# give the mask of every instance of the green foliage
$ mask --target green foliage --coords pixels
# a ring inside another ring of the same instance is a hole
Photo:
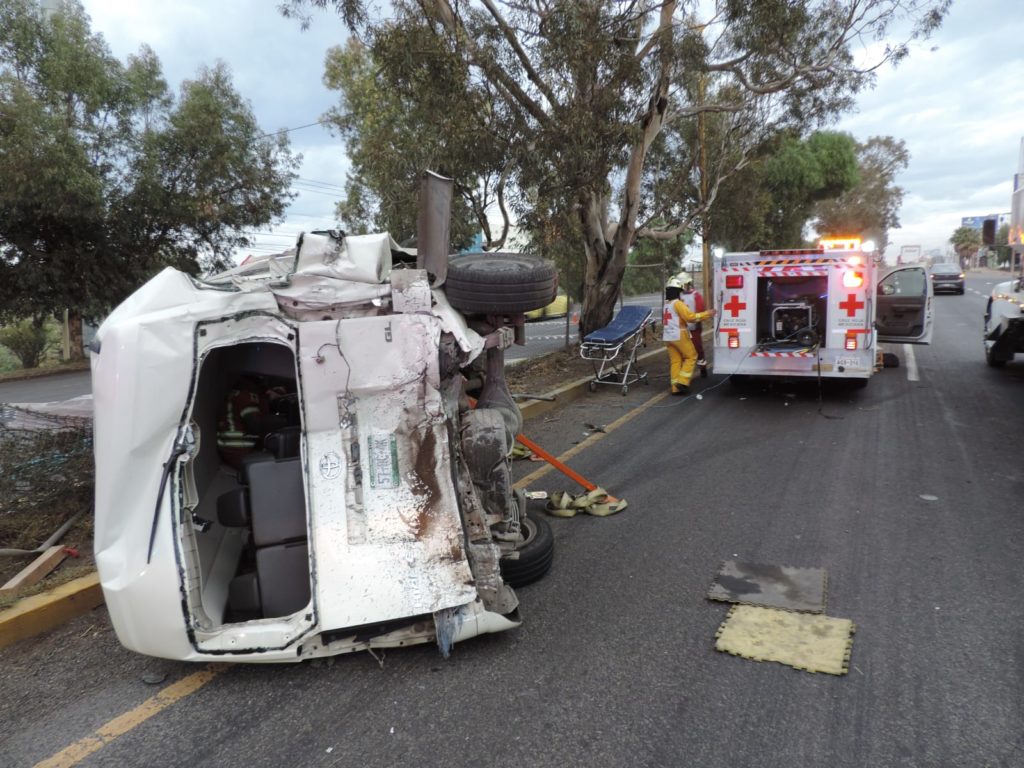
[[[859,183],[856,144],[850,135],[834,132],[818,132],[802,140],[788,133],[779,134],[766,141],[753,153],[751,162],[721,185],[709,218],[711,242],[732,251],[755,250],[763,248],[798,247],[805,243],[804,230],[812,218],[816,204],[852,189]]]
[[[22,367],[19,359],[8,349],[0,344],[0,373],[6,373],[17,370]]]
[[[235,92],[225,66],[201,70],[196,79],[185,83],[177,100],[168,92],[157,57],[146,46],[123,64],[111,55],[101,35],[91,33],[88,17],[77,2],[67,2],[45,19],[34,0],[10,0],[0,6],[0,179],[0,314],[7,318],[55,314],[67,307],[91,316],[104,312],[164,266],[173,265],[194,272],[223,263],[231,249],[247,240],[238,230],[266,224],[283,213],[295,164],[284,138],[264,138],[247,103]]]
[[[866,240],[873,240],[882,254],[886,251],[889,230],[900,227],[898,215],[904,192],[902,188],[895,185],[895,177],[909,164],[909,154],[903,141],[890,137],[870,137],[866,143],[858,143],[856,147],[859,176],[857,183],[845,192],[831,199],[819,202],[817,206],[815,227],[821,236],[859,235]]]
[[[1008,223],[1003,223],[998,229],[995,235],[995,240],[994,244],[998,246],[1007,246],[1009,243],[1009,237],[1010,227]]]
[[[37,368],[50,347],[52,343],[46,328],[43,323],[29,320],[24,320],[20,322],[0,329],[0,344],[7,348],[20,362],[23,369]]]
[[[958,254],[962,258],[966,257],[976,252],[982,246],[982,234],[980,230],[968,227],[959,227],[952,234],[949,240]]]
[[[638,241],[629,256],[629,261],[623,281],[622,291],[626,295],[636,295],[662,292],[666,278],[680,271],[684,250],[693,240],[693,231],[687,231],[684,236],[680,236],[667,241],[644,238]]]
[[[765,160],[763,181],[771,197],[772,204],[767,217],[767,234],[777,247],[798,247],[805,242],[804,230],[813,213],[815,203],[837,196],[853,188],[858,180],[856,145],[852,137],[847,134],[830,132],[818,132],[803,141],[789,137],[784,139],[779,149]]]
[[[501,238],[502,231],[490,232],[486,209],[498,194],[504,194],[503,172],[509,140],[502,115],[487,90],[471,80],[467,65],[428,29],[412,21],[382,26],[374,32],[369,47],[353,38],[343,47],[335,47],[328,52],[324,80],[328,87],[341,93],[340,103],[326,115],[343,139],[353,167],[346,182],[346,196],[336,210],[349,232],[388,231],[401,241],[415,235],[420,175],[426,168],[455,179],[451,233],[454,249],[465,247],[482,230],[488,245]]]

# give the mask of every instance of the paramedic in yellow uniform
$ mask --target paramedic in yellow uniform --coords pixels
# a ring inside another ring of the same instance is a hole
[[[670,361],[670,381],[673,395],[684,395],[688,393],[698,356],[687,327],[688,323],[695,323],[713,317],[715,313],[714,309],[699,312],[695,312],[680,298],[684,280],[692,283],[688,277],[681,278],[675,277],[667,283],[665,293],[666,298],[663,310],[663,340],[666,346]]]

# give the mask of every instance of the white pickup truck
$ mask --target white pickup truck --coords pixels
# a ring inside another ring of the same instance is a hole
[[[1013,360],[1015,354],[1024,351],[1024,278],[1018,275],[1015,279],[995,285],[986,307],[984,318],[984,340],[986,362],[993,367],[1002,367],[1005,363]]]

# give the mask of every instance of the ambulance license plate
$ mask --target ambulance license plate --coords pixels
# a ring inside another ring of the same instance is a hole
[[[834,364],[838,367],[851,368],[856,368],[861,367],[860,361],[856,358],[837,358]]]

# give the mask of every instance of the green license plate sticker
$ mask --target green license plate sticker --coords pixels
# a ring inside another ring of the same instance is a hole
[[[399,479],[396,437],[391,434],[374,434],[367,437],[369,464],[370,487],[374,489],[393,489],[399,487]]]

